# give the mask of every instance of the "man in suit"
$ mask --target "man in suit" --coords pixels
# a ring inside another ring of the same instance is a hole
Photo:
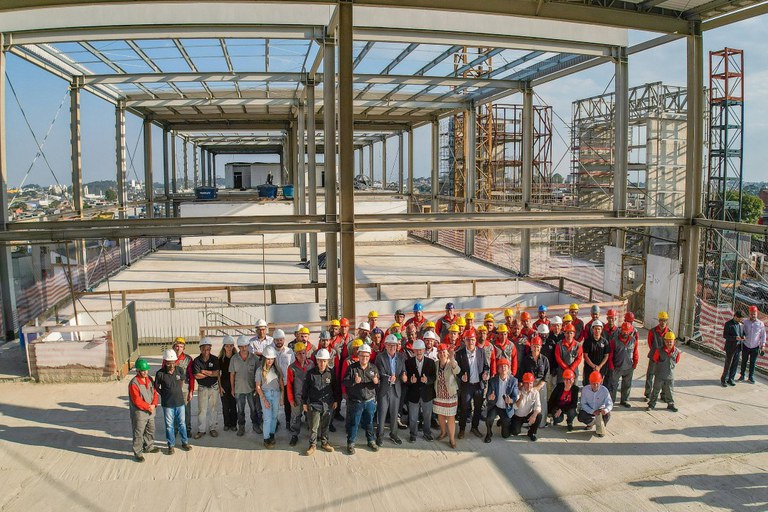
[[[403,444],[397,433],[398,426],[397,422],[399,409],[404,396],[402,392],[403,383],[407,381],[405,370],[405,356],[398,350],[400,346],[400,341],[395,335],[388,335],[385,340],[385,352],[376,357],[375,364],[379,371],[380,377],[377,400],[377,415],[378,419],[376,445],[383,446],[383,433],[387,414],[389,413],[390,432],[389,437],[396,445]]]
[[[490,443],[492,438],[492,428],[497,416],[501,419],[501,434],[504,439],[508,438],[511,434],[511,419],[514,413],[514,403],[517,401],[519,393],[517,380],[510,372],[510,362],[506,359],[500,359],[497,363],[498,372],[496,376],[492,377],[489,381],[486,397],[487,398],[486,421],[486,434],[484,442]]]
[[[429,441],[433,440],[431,432],[432,401],[435,396],[436,364],[434,360],[425,357],[425,342],[419,339],[413,344],[414,356],[406,360],[405,367],[408,384],[406,394],[406,400],[408,404],[410,433],[409,442],[415,442],[419,421],[419,413],[421,412],[423,419],[423,435],[425,440]]]
[[[455,358],[460,368],[459,377],[459,439],[463,438],[470,408],[473,407],[470,431],[478,437],[483,437],[479,430],[479,426],[484,398],[484,389],[489,377],[490,367],[484,351],[476,348],[476,339],[474,333],[467,331],[464,335],[464,346],[456,352]]]
[[[741,350],[741,345],[745,338],[745,335],[742,320],[744,316],[741,311],[736,311],[733,318],[724,324],[723,336],[725,340],[725,357],[724,368],[721,377],[721,385],[724,387],[736,385],[734,381],[739,363],[739,357]]]

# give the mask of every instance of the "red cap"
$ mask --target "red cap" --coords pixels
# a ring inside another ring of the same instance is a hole
[[[607,317],[618,317],[618,312],[614,309],[609,309],[607,312]]]
[[[571,369],[567,369],[563,371],[562,375],[563,379],[575,379],[575,375],[574,373]]]
[[[476,335],[474,331],[472,330],[467,330],[469,331],[464,331],[462,338],[466,339],[471,338],[476,338]]]
[[[625,334],[630,334],[634,329],[631,323],[627,322],[623,322],[621,326],[621,332]]]
[[[631,312],[627,312],[624,316],[624,321],[627,322],[632,323],[635,321],[635,317],[633,313]]]
[[[576,329],[574,325],[569,323],[569,324],[564,327],[563,330],[565,332],[576,332]]]
[[[350,325],[349,320],[346,318],[341,318],[340,321],[340,326],[344,326],[349,327]]]
[[[531,383],[535,382],[535,378],[532,372],[526,372],[522,377],[522,381],[525,383]]]
[[[589,375],[589,380],[590,384],[599,383],[601,383],[603,379],[601,373],[598,371],[594,371]]]
[[[520,318],[523,321],[532,319],[531,318],[530,313],[529,313],[526,311],[525,311],[521,313]]]
[[[754,305],[749,307],[749,312],[752,313],[756,313],[758,312],[758,308]]]
[[[539,336],[535,336],[531,339],[530,344],[532,346],[542,346],[542,341],[540,337]]]
[[[449,351],[450,349],[450,345],[448,344],[442,343],[437,346],[437,350],[440,351]]]
[[[511,366],[509,360],[505,358],[500,358],[502,359],[497,360],[496,364],[500,367],[500,366],[504,365]]]

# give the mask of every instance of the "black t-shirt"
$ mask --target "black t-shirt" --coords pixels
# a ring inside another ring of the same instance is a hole
[[[164,407],[179,407],[184,405],[184,394],[182,388],[185,373],[181,368],[175,367],[174,371],[171,375],[166,368],[162,368],[156,373],[155,382],[155,387],[161,399],[161,405]]]
[[[220,370],[220,365],[219,360],[215,355],[210,355],[207,361],[204,361],[201,356],[196,357],[193,362],[192,372],[194,376],[204,370],[211,371],[216,371]],[[200,386],[209,387],[215,385],[218,381],[218,377],[205,377],[201,379],[196,377],[197,382]]]

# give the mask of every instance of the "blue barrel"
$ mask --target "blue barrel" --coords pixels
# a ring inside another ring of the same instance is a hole
[[[213,187],[208,187],[203,186],[195,188],[195,195],[196,199],[201,200],[213,200],[217,199],[217,188]]]
[[[275,199],[277,197],[277,193],[278,187],[275,185],[267,184],[257,185],[258,195],[261,198]]]
[[[283,193],[283,196],[287,199],[293,199],[294,195],[294,187],[291,183],[287,185],[283,185],[282,189]]]

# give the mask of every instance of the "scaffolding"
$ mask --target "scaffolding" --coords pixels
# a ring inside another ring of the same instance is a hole
[[[741,210],[743,175],[743,160],[742,156],[743,140],[744,94],[743,51],[729,48],[710,52],[709,129],[709,148],[706,213],[709,219],[736,222],[741,222]],[[740,243],[738,234],[731,231],[707,229],[705,239],[703,268],[704,272],[703,299],[716,307],[734,307],[739,277],[739,251]]]

